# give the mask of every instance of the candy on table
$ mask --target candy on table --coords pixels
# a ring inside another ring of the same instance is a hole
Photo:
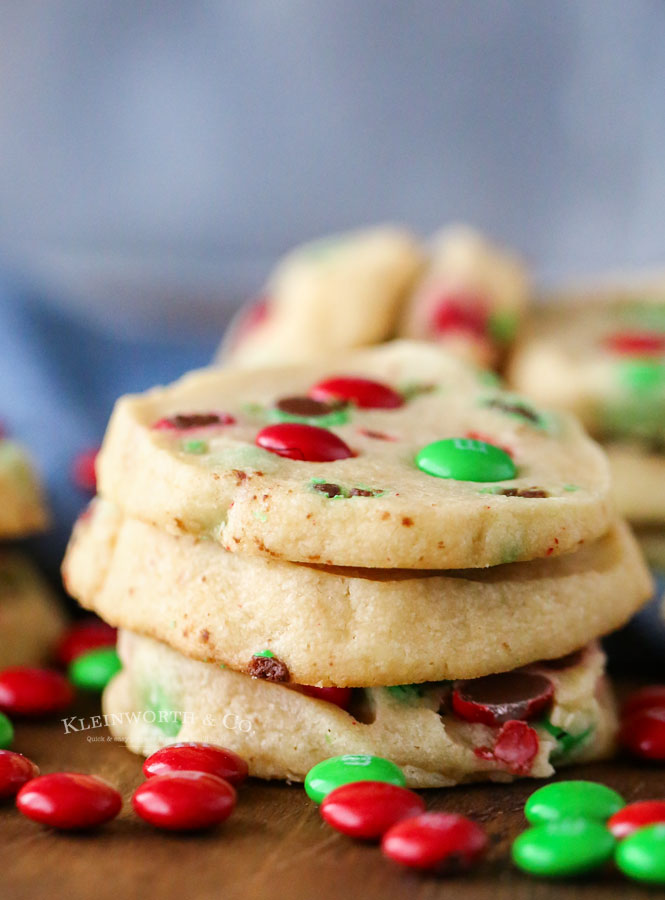
[[[665,884],[665,824],[653,824],[635,831],[619,843],[615,856],[615,860],[618,867],[625,875],[642,882],[661,885]]]
[[[68,669],[69,678],[74,685],[85,690],[100,692],[104,689],[113,676],[123,668],[115,647],[100,647],[82,654],[74,659]]]
[[[96,776],[86,774],[69,772],[58,772],[39,776],[27,782],[18,792],[16,802],[17,807],[21,813],[37,822],[59,829],[68,830],[85,829],[100,825],[114,818],[122,808],[122,799],[120,793],[104,780]]]
[[[68,666],[78,657],[92,650],[102,647],[115,646],[117,638],[117,630],[106,623],[99,620],[85,620],[71,626],[61,638],[56,649],[55,659],[63,666]]]
[[[525,816],[531,824],[541,824],[579,818],[600,821],[604,821],[625,806],[625,801],[617,792],[605,785],[596,782],[580,780],[571,780],[551,783],[533,792],[525,804]]]
[[[548,821],[525,830],[512,844],[512,859],[518,867],[533,875],[554,878],[579,875],[600,867],[611,858],[616,842],[603,823],[593,819],[579,818],[565,818],[557,821]]]
[[[619,734],[619,740],[623,747],[635,756],[655,761],[665,761],[665,685],[651,685],[643,688],[630,695],[624,703],[621,710],[621,726]]]
[[[402,771],[395,763],[382,757],[363,754],[336,756],[324,760],[313,767],[307,774],[304,784],[306,792],[311,799],[319,803],[334,789],[347,783],[362,781],[377,781],[391,783],[402,787],[406,787],[406,780]]]
[[[34,668],[26,666],[13,666],[0,671],[0,710],[21,716],[35,716],[46,715],[62,711],[70,705],[74,697],[73,688],[63,674],[54,670]]]
[[[196,742],[182,742],[162,747],[147,758],[143,765],[143,773],[148,778],[183,770],[205,772],[212,774],[227,781],[234,786],[241,783],[248,777],[248,764],[244,759],[231,750],[211,744]]]
[[[38,766],[25,756],[19,753],[3,749],[0,752],[0,799],[4,799],[15,795],[24,784],[30,780],[37,777],[40,773]]]
[[[483,829],[474,822],[460,815],[448,813],[424,813],[417,816],[403,820],[388,830],[382,839],[382,853],[390,859],[411,868],[441,873],[454,872],[467,869],[480,859],[486,850],[488,839]]]
[[[417,794],[403,787],[391,783],[375,781],[358,781],[348,783],[334,789],[321,801],[320,811],[322,818],[335,829],[349,836],[363,840],[377,840],[397,822],[424,812],[425,808],[424,800]]]
[[[655,824],[665,824],[665,801],[649,800],[629,804],[621,809],[609,818],[607,826],[616,839],[622,839],[645,826]]]
[[[14,737],[14,730],[11,722],[4,713],[0,713],[0,749],[7,749],[11,744]]]
[[[139,786],[132,796],[132,805],[136,813],[144,820],[157,827],[169,830],[189,831],[205,829],[221,823],[231,815],[236,803],[236,792],[229,782],[213,774],[199,771],[172,771],[166,774],[156,775]]]

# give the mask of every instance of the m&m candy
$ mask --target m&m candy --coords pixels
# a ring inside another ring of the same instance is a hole
[[[14,730],[11,721],[2,713],[0,713],[0,748],[4,749],[10,746],[14,737]]]
[[[118,791],[101,778],[88,774],[65,772],[58,772],[53,774],[41,775],[27,782],[18,792],[16,804],[21,813],[37,822],[59,829],[69,830],[76,829],[84,829],[100,825],[115,817],[121,809],[122,799]]]
[[[665,761],[665,707],[647,707],[639,710],[623,719],[619,734],[620,743],[632,754],[638,757],[656,761]]]
[[[209,828],[226,820],[232,813],[236,803],[236,792],[229,782],[208,772],[186,771],[174,771],[151,777],[134,792],[132,799],[133,808],[142,819],[159,828],[188,831]]]
[[[404,397],[389,386],[377,381],[359,377],[348,377],[340,376],[330,378],[319,382],[310,389],[309,396],[313,399],[324,402],[347,402],[364,409],[391,409],[398,408],[404,405]]]
[[[416,455],[416,465],[422,471],[435,477],[475,482],[492,482],[516,478],[517,469],[512,459],[504,450],[487,442],[466,438],[452,438],[436,441],[425,446]]]
[[[114,675],[123,667],[114,647],[99,647],[79,656],[70,664],[68,672],[70,679],[76,686],[85,690],[96,691],[102,691]]]
[[[578,818],[567,818],[557,821],[550,821],[525,830],[512,844],[512,860],[519,868],[531,874],[542,877],[565,877],[583,874],[601,866],[611,857],[615,846],[615,839],[603,824],[592,819]]]
[[[665,824],[665,801],[652,800],[632,803],[624,807],[612,816],[607,822],[607,826],[616,839],[622,839],[639,829],[652,824]]]
[[[636,831],[620,842],[616,852],[615,861],[618,868],[625,874],[632,878],[642,882],[653,884],[665,884],[665,824],[654,824]]]
[[[544,675],[521,672],[506,672],[457,683],[452,694],[452,704],[455,712],[459,717],[471,722],[479,722],[489,725],[498,725],[513,720],[528,720],[534,718],[551,703],[554,693],[553,683]]]
[[[479,825],[460,815],[447,813],[425,813],[418,816],[401,821],[385,834],[382,841],[382,850],[384,855],[394,861],[411,868],[442,873],[460,871],[468,868],[481,858],[487,848],[487,835]]]
[[[13,666],[0,671],[0,710],[22,716],[35,716],[52,714],[66,709],[73,700],[74,692],[66,678],[59,672],[48,669],[42,669],[23,666]]]
[[[96,620],[85,620],[71,626],[66,632],[58,644],[56,651],[56,659],[62,666],[69,666],[74,659],[91,650],[107,646],[115,646],[117,638],[117,630],[104,622]]]
[[[349,836],[364,840],[377,840],[390,828],[403,819],[415,816],[425,811],[425,804],[422,797],[403,787],[386,782],[360,781],[345,784],[333,790],[323,799],[320,809],[322,818],[335,829]]]
[[[184,770],[191,771],[207,772],[225,780],[234,785],[238,785],[246,779],[248,774],[248,763],[233,751],[213,744],[193,742],[182,742],[164,746],[148,757],[143,764],[143,772],[147,778]]]
[[[402,771],[395,763],[379,756],[357,754],[333,757],[324,760],[313,767],[306,776],[304,786],[309,797],[317,803],[321,802],[332,790],[350,782],[367,781],[387,782],[402,787],[406,787],[406,780]]]
[[[558,822],[567,819],[584,819],[604,822],[625,806],[625,801],[616,791],[602,784],[581,780],[571,780],[548,784],[532,793],[525,805],[525,815],[528,821],[534,824]]]
[[[343,440],[329,430],[312,425],[296,423],[283,423],[265,427],[256,436],[255,442],[261,448],[290,459],[313,462],[328,462],[353,457],[353,453]]]
[[[6,750],[0,750],[0,799],[14,796],[23,785],[40,774],[40,770],[32,761],[22,754]]]

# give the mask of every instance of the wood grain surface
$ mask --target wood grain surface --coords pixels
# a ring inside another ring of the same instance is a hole
[[[583,880],[547,883],[521,875],[509,862],[510,841],[524,828],[523,803],[539,783],[525,780],[512,785],[484,785],[425,792],[429,809],[461,812],[483,823],[491,835],[491,851],[486,861],[465,876],[439,878],[407,872],[383,859],[377,847],[354,842],[328,829],[300,786],[251,781],[240,788],[238,808],[226,824],[208,833],[186,836],[156,831],[133,815],[129,801],[132,791],[142,780],[141,761],[103,730],[65,734],[61,722],[17,725],[14,748],[32,757],[44,771],[71,770],[96,773],[114,783],[122,792],[126,802],[119,818],[95,832],[72,834],[53,832],[20,816],[9,801],[0,807],[0,896],[1,900],[140,898],[203,900],[326,900],[330,898],[378,900],[387,898],[477,900],[549,900],[556,898],[619,898],[626,900],[665,895],[665,890],[647,889],[610,870]],[[665,796],[665,769],[621,760],[564,771],[563,778],[582,777],[604,782],[620,791],[628,801]],[[86,705],[80,712],[90,714],[96,710]]]

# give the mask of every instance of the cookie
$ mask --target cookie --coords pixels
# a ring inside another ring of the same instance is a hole
[[[454,226],[441,231],[432,241],[429,264],[424,276],[407,302],[403,313],[399,334],[406,337],[437,341],[452,352],[479,365],[494,367],[500,363],[516,334],[529,300],[530,288],[528,273],[521,261],[503,249],[494,246],[479,233],[465,226]]]
[[[548,413],[486,381],[487,376],[430,343],[396,342],[315,366],[257,370],[252,372],[211,369],[189,375],[172,386],[121,399],[116,405],[98,461],[99,492],[130,514],[175,533],[187,532],[219,542],[229,551],[306,562],[362,567],[447,568],[481,567],[566,553],[605,534],[614,518],[607,460],[569,415]]]
[[[247,760],[251,776],[302,781],[310,768],[327,757],[346,754],[374,754],[389,758],[402,768],[410,788],[449,786],[468,781],[510,781],[519,776],[547,777],[560,765],[603,757],[611,752],[616,724],[612,700],[604,676],[604,654],[594,645],[556,664],[536,664],[498,682],[431,683],[423,686],[405,685],[354,691],[348,712],[333,703],[306,695],[294,687],[257,679],[208,663],[194,661],[153,640],[122,631],[118,644],[124,667],[106,689],[103,700],[105,720],[115,736],[123,739],[132,751],[146,755],[175,740],[212,742],[234,750]],[[489,689],[508,704],[502,712],[483,710],[494,724],[472,721],[477,702]]]
[[[42,490],[34,470],[23,448],[12,440],[0,437],[0,540],[18,538],[43,530],[48,522]]]
[[[15,665],[32,665],[47,662],[52,650],[65,625],[64,616],[49,588],[34,567],[22,554],[12,551],[0,551],[0,668]]]
[[[124,518],[111,504],[97,500],[90,515],[77,525],[62,568],[69,593],[110,623],[159,639],[192,658],[214,660],[240,671],[250,672],[256,653],[268,649],[284,666],[291,680],[301,683],[338,686],[377,685],[478,676],[506,670],[543,658],[560,656],[625,623],[651,594],[650,578],[628,527],[618,523],[607,536],[571,555],[486,569],[439,572],[326,568],[228,553],[216,543],[187,536],[173,536],[139,520]]]
[[[639,443],[644,452],[662,452],[665,448],[665,283],[658,286],[581,292],[551,298],[549,302],[535,309],[527,330],[510,363],[508,376],[512,385],[538,402],[574,412],[594,436],[609,443]]]
[[[220,349],[219,360],[229,365],[247,367],[313,361],[324,355],[385,341],[394,334],[400,305],[423,264],[423,254],[415,240],[404,230],[386,226],[327,238],[299,247],[286,256],[270,278],[263,298],[239,316]]]

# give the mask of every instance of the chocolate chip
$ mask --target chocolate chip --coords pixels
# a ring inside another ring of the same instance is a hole
[[[333,483],[314,483],[313,489],[327,495],[330,498],[334,498],[343,494],[342,488],[338,485]]]
[[[464,720],[496,725],[515,720],[527,720],[539,713],[550,703],[553,696],[553,686],[550,680],[543,675],[518,671],[487,676],[458,683],[455,687],[452,700],[455,713]]]
[[[178,414],[170,418],[169,421],[175,427],[179,429],[186,429],[203,427],[215,424],[227,424],[218,414],[212,413],[207,414]]]
[[[349,492],[349,496],[371,497],[375,496],[375,492],[371,490],[360,488],[352,488]]]
[[[516,415],[529,421],[535,424],[540,424],[540,417],[536,412],[525,404],[514,402],[513,403],[502,400],[499,398],[495,398],[486,403],[487,407],[497,409],[506,413]]]
[[[248,674],[253,677],[262,679],[273,682],[288,682],[290,679],[290,674],[286,665],[276,657],[269,657],[257,656],[251,658],[248,668]]]
[[[534,498],[546,498],[550,496],[548,492],[539,488],[533,487],[520,489],[514,488],[506,488],[499,490],[497,495],[509,497]]]
[[[331,404],[315,400],[306,396],[290,396],[278,400],[276,404],[276,408],[285,413],[291,415],[305,417],[318,417],[327,415],[339,408],[340,404]]]

